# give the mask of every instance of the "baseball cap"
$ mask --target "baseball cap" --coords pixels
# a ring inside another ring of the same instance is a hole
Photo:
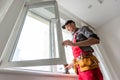
[[[64,29],[66,28],[64,27],[70,23],[76,23],[72,20],[67,20],[66,23],[61,27]]]

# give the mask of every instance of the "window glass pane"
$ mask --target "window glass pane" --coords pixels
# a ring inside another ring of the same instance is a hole
[[[55,12],[54,5],[48,5],[50,6],[46,6],[35,8],[30,8],[29,10],[33,13],[40,16],[46,18],[44,19],[50,20],[54,18],[55,18]]]
[[[57,27],[55,23],[54,26],[54,36],[55,34],[54,39],[55,44],[54,45],[55,50],[54,53],[55,51],[54,56],[57,58],[59,58],[59,52],[58,45],[59,47],[58,43],[58,39],[57,36],[58,38],[57,33]]]
[[[67,63],[71,63],[71,62],[73,59],[73,55],[71,46],[67,46],[63,47],[65,48],[65,54],[67,59]],[[72,38],[73,38],[71,33],[65,30],[62,31],[63,37],[63,41],[66,40],[72,40]]]
[[[57,65],[57,72],[63,73],[67,73],[66,72],[64,65],[65,64],[61,65]],[[75,74],[74,69],[72,68],[68,70],[69,74]]]
[[[48,58],[50,57],[49,50],[50,45],[49,44],[49,22],[47,21],[46,20],[47,24],[44,23],[38,20],[31,16],[27,15],[22,31],[20,37],[15,51],[14,56],[12,60],[13,61],[29,60],[40,59]]]
[[[64,65],[57,65],[57,72],[65,73],[65,70]]]
[[[72,62],[73,59],[73,53],[72,53],[72,49],[71,46],[66,46],[64,48],[65,49],[65,55],[66,55],[67,63],[70,64]],[[65,30],[62,30],[62,35],[63,35],[63,42],[64,40],[72,40],[73,37],[72,37],[72,34],[69,32]],[[73,68],[69,69],[69,72],[73,74],[74,73],[74,69]],[[61,69],[62,71],[64,71],[64,67],[62,67],[63,69]],[[60,70],[59,71],[60,71]]]
[[[54,18],[55,18],[55,14],[54,7],[53,5],[49,6],[48,5],[46,6],[35,8],[30,8],[27,14],[22,30],[21,34],[16,47],[14,51],[13,49],[13,54],[10,59],[12,61],[18,61],[33,60],[42,59],[57,58],[58,56],[58,50],[57,37],[52,37],[54,39],[50,40],[51,36],[52,35],[53,36],[55,32],[56,35],[56,28],[54,27],[55,25],[50,26],[52,25],[50,24],[54,24],[50,21]],[[52,33],[51,28],[52,27],[54,33],[52,34],[51,35],[51,31]],[[53,44],[50,43],[52,43],[51,41],[53,40],[54,40],[56,44],[55,45],[53,41]],[[52,46],[56,46],[56,48],[54,47]],[[54,49],[54,53],[53,51]]]

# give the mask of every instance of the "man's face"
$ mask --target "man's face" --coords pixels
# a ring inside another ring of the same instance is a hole
[[[68,31],[73,32],[75,29],[76,28],[74,23],[70,23],[65,26],[65,27]]]

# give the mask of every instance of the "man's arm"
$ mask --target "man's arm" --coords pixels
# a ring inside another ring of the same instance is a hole
[[[66,45],[73,46],[90,46],[95,44],[99,44],[100,40],[99,42],[99,39],[98,39],[91,37],[85,40],[74,43],[72,41],[68,40],[65,41],[61,44],[65,46],[65,45],[68,46]]]

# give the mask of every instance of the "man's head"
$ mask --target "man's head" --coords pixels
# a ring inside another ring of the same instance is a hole
[[[67,29],[68,31],[72,32],[76,29],[75,22],[73,20],[69,20],[67,21],[66,21],[65,25],[62,26],[63,29]]]

